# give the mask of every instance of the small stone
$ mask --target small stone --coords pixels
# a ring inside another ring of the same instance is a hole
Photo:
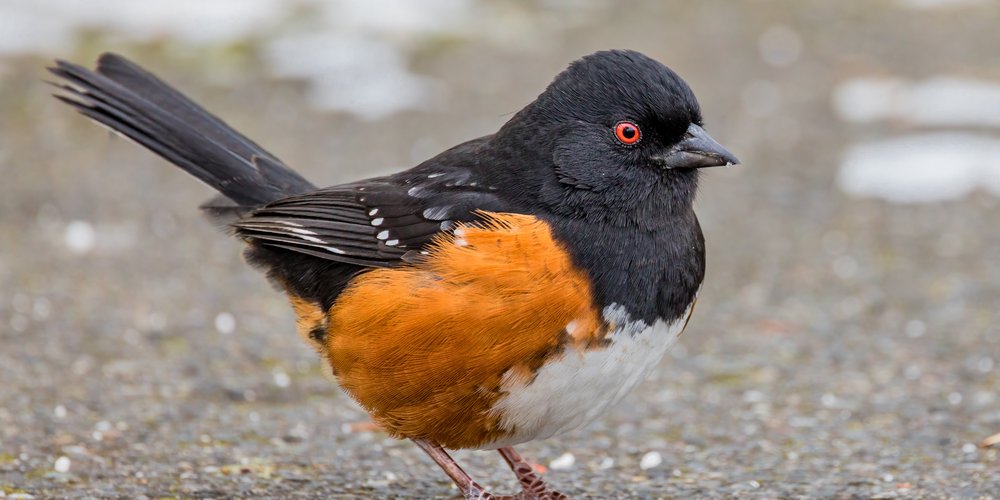
[[[231,334],[235,329],[236,325],[236,321],[233,315],[227,312],[221,312],[214,318],[214,325],[216,329],[220,334],[225,335]]]
[[[53,469],[57,472],[61,473],[65,473],[69,471],[71,464],[71,462],[69,458],[65,456],[61,456],[55,461]]]
[[[278,387],[285,388],[289,386],[291,382],[291,380],[288,374],[282,371],[275,371],[273,374],[273,378],[274,382]]]
[[[575,457],[572,453],[566,452],[557,458],[551,461],[548,467],[553,470],[567,470],[573,467],[575,463]]]
[[[642,458],[640,462],[640,469],[645,470],[657,467],[662,464],[662,457],[660,453],[655,451],[652,451],[645,454]]]
[[[96,234],[93,227],[90,223],[83,221],[77,220],[69,223],[66,227],[64,233],[64,241],[68,248],[75,253],[82,254],[91,250],[95,244],[96,238]]]

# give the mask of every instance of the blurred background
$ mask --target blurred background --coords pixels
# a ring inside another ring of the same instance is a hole
[[[126,0],[0,0],[0,498],[308,497],[419,497],[455,495],[448,479],[414,447],[365,428],[366,416],[323,375],[319,362],[293,332],[293,317],[283,298],[239,259],[241,245],[221,235],[195,210],[211,190],[147,152],[102,130],[51,98],[44,67],[56,57],[90,65],[102,51],[118,51],[160,74],[321,186],[386,173],[414,164],[453,144],[494,131],[571,61],[601,48],[635,48],[671,66],[689,82],[700,99],[710,133],[745,161],[743,166],[707,173],[697,206],[708,243],[708,274],[697,312],[681,342],[646,383],[606,417],[564,437],[523,446],[522,453],[548,470],[549,482],[579,497],[741,497],[982,498],[1000,495],[998,449],[978,445],[1000,431],[1000,36],[1000,4],[992,0],[601,2],[514,1]],[[517,487],[495,453],[459,452],[458,457],[482,483],[512,493]]]

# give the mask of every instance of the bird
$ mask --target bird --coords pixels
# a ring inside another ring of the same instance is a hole
[[[688,324],[705,276],[705,240],[693,207],[702,168],[740,164],[738,159],[706,132],[699,103],[689,85],[669,67],[635,50],[604,50],[571,62],[538,96],[491,134],[459,144],[409,169],[389,175],[320,188],[254,142],[141,66],[113,52],[100,55],[94,70],[58,58],[48,70],[57,77],[55,96],[88,118],[137,143],[219,191],[201,208],[246,245],[243,256],[289,298],[298,334],[326,362],[340,385],[390,437],[411,440],[442,468],[466,498],[496,498],[452,459],[447,449],[497,450],[516,475],[521,491],[511,498],[563,499],[512,446],[577,430],[614,406],[655,368]]]

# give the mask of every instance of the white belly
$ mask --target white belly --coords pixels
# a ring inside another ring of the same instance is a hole
[[[496,448],[550,437],[585,425],[618,402],[651,372],[674,343],[684,327],[691,310],[690,306],[681,318],[672,322],[657,320],[651,326],[642,321],[632,321],[623,307],[612,305],[603,310],[604,320],[618,327],[610,336],[611,345],[582,351],[567,348],[560,358],[549,362],[540,368],[532,382],[505,378],[501,386],[508,394],[497,402],[492,410],[501,416],[500,423],[503,428],[513,430],[513,434],[499,441],[482,446],[483,449]]]

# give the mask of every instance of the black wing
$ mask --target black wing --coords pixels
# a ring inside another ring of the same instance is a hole
[[[278,200],[254,211],[234,224],[238,235],[254,244],[287,250],[331,261],[367,267],[388,267],[419,257],[420,250],[440,232],[450,230],[456,223],[475,220],[477,211],[503,211],[505,206],[489,185],[480,184],[471,170],[463,167],[435,167],[427,165],[396,175],[327,188]]]

